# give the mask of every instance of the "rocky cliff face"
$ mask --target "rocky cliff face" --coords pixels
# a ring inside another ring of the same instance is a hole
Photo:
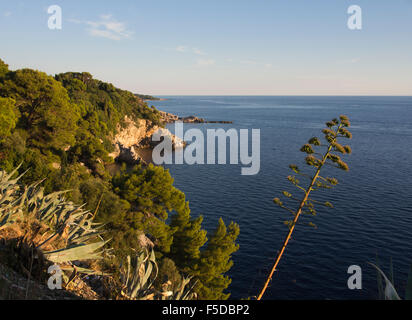
[[[146,150],[152,148],[156,145],[156,142],[152,141],[152,137],[154,133],[160,130],[161,134],[165,136],[169,136],[173,144],[174,149],[184,147],[184,141],[178,137],[175,136],[168,130],[152,124],[149,120],[141,119],[134,121],[126,116],[124,120],[125,124],[124,126],[118,125],[117,129],[117,133],[113,139],[113,143],[115,147],[115,151],[108,155],[112,157],[112,158],[121,160],[130,163],[137,163],[142,161],[145,162],[142,150]]]

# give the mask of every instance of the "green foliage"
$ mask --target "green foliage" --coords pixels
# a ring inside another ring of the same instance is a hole
[[[21,172],[30,167],[29,173],[22,178],[22,182],[29,183],[48,177],[45,183],[45,192],[51,192],[65,188],[73,190],[69,196],[72,200],[85,200],[88,204],[88,208],[92,209],[89,199],[81,195],[80,187],[84,181],[92,177],[98,184],[105,183],[105,197],[102,202],[106,204],[105,198],[112,198],[116,195],[111,191],[110,176],[104,166],[114,160],[107,154],[113,151],[111,140],[117,126],[126,115],[132,118],[159,119],[158,111],[149,107],[140,99],[129,92],[118,89],[113,86],[94,79],[87,73],[69,73],[56,76],[57,80],[41,72],[28,69],[10,71],[4,62],[0,60],[0,167],[9,171],[22,162]],[[102,214],[107,216],[108,208],[102,207]],[[16,101],[14,109],[11,103],[12,99]]]
[[[19,227],[24,238],[39,254],[44,255],[45,259],[52,263],[66,264],[66,269],[70,269],[71,262],[94,259],[101,259],[102,248],[105,244],[101,237],[101,228],[92,222],[92,215],[81,207],[67,201],[63,197],[64,192],[60,192],[44,195],[44,190],[39,186],[40,182],[34,183],[25,187],[18,184],[20,177],[14,178],[17,168],[9,174],[0,170],[0,231],[9,228],[15,230]],[[44,247],[51,247],[56,250],[45,250]],[[93,270],[84,269],[89,275]],[[33,228],[37,229],[34,233],[30,232]]]
[[[82,162],[96,174],[105,180],[109,179],[103,164],[110,163],[114,160],[107,155],[113,151],[111,140],[118,126],[126,116],[133,119],[141,118],[152,120],[154,124],[159,124],[160,114],[155,108],[151,108],[133,93],[115,88],[113,85],[96,80],[88,73],[67,73],[58,75],[54,78],[36,70],[24,69],[9,72],[7,64],[0,60],[0,98],[8,98],[0,100],[0,166],[6,169],[11,169],[21,162],[28,166],[35,167],[31,174],[35,172],[42,172],[42,177],[53,175],[52,167],[57,168],[62,164],[72,165]],[[46,182],[51,186],[58,182],[53,178]],[[15,108],[11,107],[11,99],[15,100]],[[29,182],[28,177],[24,177],[25,182]],[[33,158],[34,153],[38,159]],[[46,190],[51,191],[46,185]]]
[[[121,175],[116,175],[113,179],[114,190],[123,198],[132,203],[135,210],[158,217],[159,219],[166,220],[170,211],[179,209],[185,202],[185,197],[183,193],[177,189],[173,187],[173,179],[168,172],[162,167],[151,164],[144,168],[141,165],[135,166],[131,172]]]
[[[207,240],[206,231],[202,229],[202,217],[191,218],[189,206],[184,194],[173,186],[173,180],[168,171],[161,167],[149,166],[137,166],[130,171],[124,170],[112,177],[106,166],[114,161],[108,155],[113,149],[112,142],[113,136],[125,118],[150,120],[153,125],[161,125],[159,111],[145,103],[140,96],[95,79],[88,73],[65,73],[51,77],[42,72],[29,69],[10,71],[5,63],[0,60],[0,168],[9,172],[22,162],[18,173],[27,172],[20,179],[21,183],[28,185],[48,177],[43,183],[44,194],[51,194],[59,190],[70,190],[65,196],[74,203],[85,203],[85,209],[102,224],[107,237],[112,239],[111,244],[117,263],[141,248],[139,237],[143,232],[153,241],[158,258],[162,261],[173,261],[176,271],[195,277],[203,291],[203,297],[220,297],[230,281],[224,274],[231,266],[230,259],[218,261],[218,250],[211,250],[209,246],[204,247]],[[201,262],[207,250],[208,256],[207,261],[212,261],[215,255],[217,261],[208,263],[212,269],[208,274],[208,279],[199,280],[200,269],[207,271],[208,266]],[[226,242],[230,238],[222,238],[222,251],[230,253]],[[233,246],[237,237],[231,237]],[[222,283],[215,285],[212,279]],[[187,281],[182,278],[181,283]]]
[[[170,247],[173,241],[174,228],[169,226],[166,222],[169,212],[180,212],[180,209],[186,205],[184,194],[173,186],[173,180],[168,171],[161,167],[156,167],[151,164],[144,168],[140,165],[136,166],[128,173],[117,174],[112,180],[113,189],[118,196],[130,203],[132,212],[120,224],[127,224],[124,229],[132,228],[136,230],[141,230],[153,237],[157,246],[161,252],[166,253],[170,252]]]
[[[136,94],[135,95],[135,96],[143,100],[160,100],[160,98],[154,97],[150,95]]]
[[[9,71],[8,66],[4,61],[0,59],[0,81]]]
[[[13,99],[7,98],[1,98],[0,96],[0,138],[10,136],[10,135],[12,131],[16,126],[18,120],[18,116],[17,111],[15,108],[15,102]]]
[[[202,229],[202,225],[203,217],[191,218],[190,213],[189,204],[185,203],[184,207],[180,208],[176,214],[172,216],[170,226],[177,231],[173,234],[173,242],[170,255],[180,269],[185,272],[192,275],[199,275],[199,262],[201,255],[201,249],[207,240],[206,231]]]
[[[130,256],[127,257],[127,269],[122,271],[123,285],[122,295],[128,299],[137,300],[192,300],[197,296],[188,285],[191,279],[182,277],[178,286],[173,289],[172,284],[170,280],[162,284],[161,289],[157,290],[154,285],[154,283],[158,278],[159,269],[156,260],[155,254],[153,250],[149,252],[146,250],[136,254],[135,259],[132,260]]]
[[[159,269],[158,276],[154,283],[155,288],[160,291],[163,287],[165,283],[169,283],[168,287],[171,291],[175,291],[182,285],[183,278],[176,266],[174,261],[166,257],[164,257],[159,260],[158,265]]]
[[[9,97],[14,99],[21,116],[18,123],[18,127],[26,130],[28,134],[27,143],[32,146],[40,148],[49,148],[62,149],[74,143],[74,136],[76,129],[76,123],[78,119],[78,114],[76,105],[71,104],[67,92],[60,83],[44,73],[28,69],[23,69],[7,73],[0,88],[0,95],[4,97]]]
[[[225,299],[230,295],[223,293],[231,281],[225,274],[232,267],[231,254],[237,250],[236,240],[240,230],[237,225],[233,223],[226,229],[223,220],[219,220],[219,225],[206,247],[202,248],[207,241],[206,231],[202,229],[203,217],[191,218],[189,206],[182,192],[173,187],[173,180],[168,171],[163,168],[150,165],[145,168],[137,166],[129,172],[116,175],[113,179],[113,186],[117,194],[131,203],[133,214],[129,213],[127,218],[120,220],[124,230],[130,229],[141,230],[152,237],[155,241],[157,249],[167,257],[173,260],[180,271],[194,277],[199,282],[195,289],[201,299]],[[172,212],[170,224],[165,223]]]
[[[239,234],[239,226],[235,223],[232,222],[226,229],[226,227],[222,219],[220,219],[217,227],[210,239],[205,250],[201,253],[200,272],[198,278],[200,283],[197,291],[201,299],[214,300],[224,300],[229,298],[230,294],[222,292],[228,287],[231,282],[230,277],[223,275],[232,267],[233,263],[231,259],[232,254],[237,251],[239,247],[235,242]]]
[[[144,101],[131,92],[115,88],[112,84],[106,83],[93,79],[91,75],[87,73],[74,73],[70,72],[56,75],[56,80],[60,81],[70,94],[71,99],[81,107],[84,120],[88,121],[91,126],[88,130],[100,138],[110,133],[114,133],[119,122],[123,121],[125,114],[134,119],[141,118],[150,120],[155,124],[160,124],[160,113],[155,109],[148,107]]]
[[[20,177],[12,178],[16,173],[17,169],[8,174],[0,169],[0,239],[7,243],[15,244],[13,239],[8,238],[9,233],[20,235],[37,257],[35,264],[41,262],[43,257],[49,264],[58,264],[62,270],[69,271],[74,275],[78,273],[106,275],[106,273],[78,266],[78,262],[102,259],[103,248],[106,243],[101,237],[102,231],[101,225],[92,222],[94,215],[83,208],[65,200],[62,195],[67,192],[60,192],[44,195],[44,190],[36,183],[25,187],[18,184]],[[155,289],[154,282],[159,274],[155,256],[155,251],[142,252],[136,256],[132,265],[130,256],[127,257],[127,271],[122,274],[124,282],[122,286],[121,294],[128,299],[161,299],[182,300],[193,299],[196,295],[188,285],[191,279],[180,276],[176,268],[174,278],[179,281],[173,286],[169,279],[161,285],[161,290]],[[71,282],[69,278],[64,274],[65,283]],[[45,270],[44,266],[40,266],[40,270]],[[22,266],[27,270],[31,268]],[[16,262],[21,265],[22,261]]]

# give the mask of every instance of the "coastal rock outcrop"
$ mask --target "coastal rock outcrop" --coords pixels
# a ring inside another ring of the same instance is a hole
[[[122,124],[119,123],[117,127],[116,134],[112,140],[114,147],[114,151],[108,155],[111,157],[131,164],[143,162],[143,163],[147,163],[151,155],[151,151],[159,142],[153,141],[152,137],[154,133],[159,132],[163,136],[169,137],[172,142],[173,149],[176,149],[185,147],[185,142],[180,138],[174,135],[167,129],[154,125],[151,121],[143,119],[134,120],[126,116]],[[230,121],[206,121],[205,119],[194,116],[182,117],[163,111],[159,111],[161,116],[161,121],[166,124],[181,121],[185,123],[233,123]]]
[[[151,120],[139,119],[135,121],[126,116],[125,116],[123,125],[118,124],[117,128],[117,132],[113,139],[113,142],[115,150],[108,155],[111,157],[129,163],[148,162],[144,159],[147,158],[147,151],[155,146],[157,142],[151,140],[154,133],[160,131],[161,135],[170,137],[174,149],[183,148],[185,145],[184,141],[178,137],[174,135],[168,130],[152,124]]]
[[[179,118],[178,116],[167,112],[161,111],[159,111],[161,117],[161,121],[165,123],[171,123],[179,120]]]
[[[160,112],[162,122],[167,123],[172,123],[177,121],[181,121],[184,123],[232,123],[232,121],[206,121],[205,119],[194,116],[182,117],[166,112],[162,111],[158,111]]]

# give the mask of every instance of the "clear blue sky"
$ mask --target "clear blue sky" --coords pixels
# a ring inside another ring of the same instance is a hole
[[[412,0],[383,1],[379,0],[247,0],[156,0],[88,1],[66,0],[10,1],[0,0],[0,57],[14,69],[30,67],[52,74],[69,71],[88,71],[98,78],[134,92],[158,95],[202,94],[231,95],[412,95]],[[359,5],[363,12],[363,29],[355,31],[347,29],[347,8],[353,4]],[[61,5],[63,16],[62,30],[49,30],[47,7],[54,4]]]

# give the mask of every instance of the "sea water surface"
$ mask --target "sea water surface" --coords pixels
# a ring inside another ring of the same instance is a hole
[[[220,216],[227,223],[233,220],[240,225],[239,250],[233,256],[234,265],[228,274],[233,280],[229,288],[232,300],[256,296],[261,288],[277,253],[288,230],[283,221],[290,218],[287,212],[274,205],[272,199],[285,190],[301,195],[285,178],[290,174],[289,164],[303,164],[304,156],[298,149],[313,136],[324,137],[320,132],[325,122],[344,113],[351,118],[353,139],[348,141],[354,153],[345,159],[350,168],[349,172],[328,169],[324,175],[335,176],[341,182],[333,191],[319,191],[313,195],[315,199],[332,202],[336,206],[332,209],[318,207],[318,214],[310,220],[317,225],[317,229],[298,224],[264,299],[374,299],[378,297],[376,271],[366,262],[375,262],[378,255],[382,269],[389,273],[389,263],[392,258],[395,283],[401,296],[404,294],[408,272],[412,263],[412,97],[302,97],[230,96],[172,96],[163,101],[149,101],[159,109],[182,116],[194,115],[210,120],[231,120],[234,124],[185,124],[185,129],[198,128],[205,130],[210,128],[261,129],[261,170],[256,176],[241,176],[241,165],[167,165],[175,181],[175,186],[186,194],[193,216],[204,215],[203,227],[212,232]],[[359,265],[362,269],[362,290],[350,290],[347,285],[349,275],[347,271],[350,265]]]

